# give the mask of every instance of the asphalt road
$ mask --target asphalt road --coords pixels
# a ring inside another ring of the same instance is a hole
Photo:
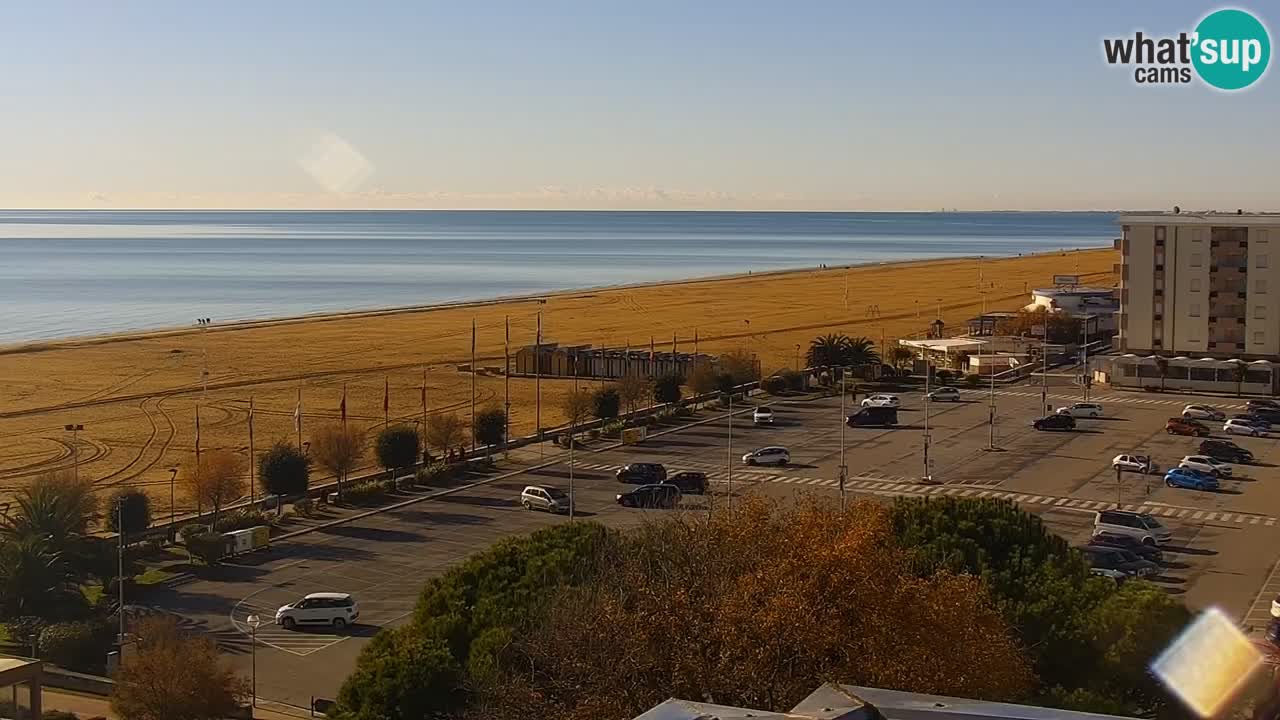
[[[1075,433],[1038,432],[1029,427],[1040,406],[1040,389],[1026,386],[997,393],[996,450],[990,451],[989,400],[986,391],[965,391],[959,403],[933,403],[929,417],[932,484],[922,484],[924,415],[919,394],[904,395],[899,429],[845,429],[849,495],[1006,497],[1043,516],[1053,529],[1075,543],[1087,540],[1095,510],[1119,503],[1153,512],[1176,533],[1158,583],[1194,607],[1216,605],[1248,624],[1261,624],[1280,578],[1274,577],[1280,504],[1277,440],[1236,438],[1257,455],[1259,465],[1241,467],[1217,494],[1164,487],[1158,476],[1125,475],[1118,485],[1109,460],[1118,453],[1150,453],[1162,469],[1195,451],[1196,439],[1166,435],[1162,424],[1187,402],[1208,399],[1122,393],[1093,393],[1106,409],[1106,418],[1080,421]],[[279,543],[267,554],[242,558],[207,577],[152,594],[145,601],[158,612],[176,613],[190,626],[211,633],[248,673],[251,647],[247,615],[257,613],[269,621],[278,606],[313,591],[353,592],[362,606],[361,624],[346,632],[286,631],[264,624],[257,632],[257,683],[260,697],[306,706],[312,696],[333,697],[360,649],[379,628],[407,621],[422,582],[495,540],[568,519],[522,509],[517,502],[521,488],[532,483],[568,487],[568,470],[562,463]],[[727,491],[786,497],[807,493],[836,498],[842,424],[838,398],[773,402],[777,419],[771,427],[753,427],[748,414],[735,417],[731,450],[725,417],[647,441],[643,446],[579,453],[574,477],[579,516],[622,528],[664,511],[619,508],[613,469],[634,460],[663,462],[670,470],[697,469],[708,472],[715,486],[711,498],[686,497],[688,508],[705,507],[705,501],[723,502]],[[767,445],[784,445],[792,451],[792,463],[784,468],[744,468],[741,453]],[[1061,404],[1080,398],[1075,388],[1050,388],[1050,401]],[[1239,402],[1225,398],[1215,404],[1230,411]]]

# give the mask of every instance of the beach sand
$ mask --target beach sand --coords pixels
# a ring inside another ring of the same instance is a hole
[[[892,347],[899,337],[920,336],[939,314],[949,331],[958,331],[982,309],[981,271],[989,310],[1013,310],[1029,302],[1029,289],[1049,285],[1054,274],[1077,274],[1089,285],[1112,286],[1115,251],[1104,249],[987,260],[955,259],[783,272],[548,295],[544,306],[532,298],[472,305],[214,327],[205,333],[195,328],[110,338],[58,342],[0,350],[0,493],[22,485],[38,472],[71,465],[72,438],[63,425],[84,424],[79,440],[80,472],[105,488],[123,483],[153,489],[167,512],[169,468],[178,466],[180,478],[193,464],[196,404],[201,404],[201,447],[248,451],[248,400],[255,406],[255,448],[261,450],[279,438],[294,439],[293,415],[300,387],[303,393],[304,431],[337,419],[344,386],[347,392],[349,421],[375,432],[383,426],[383,381],[390,385],[390,421],[420,419],[423,369],[428,368],[428,396],[431,412],[456,411],[466,419],[470,409],[472,375],[455,367],[470,362],[471,323],[477,327],[477,366],[502,368],[505,319],[510,318],[511,349],[534,344],[537,313],[542,308],[544,342],[647,349],[652,336],[659,350],[671,350],[673,334],[681,350],[692,350],[696,330],[702,353],[743,349],[758,353],[764,374],[795,365],[797,344],[802,354],[814,336],[833,332],[865,337]],[[515,377],[510,381],[512,434],[531,434],[535,425],[534,381]],[[574,381],[543,379],[542,425],[560,424],[559,400]],[[477,407],[503,403],[505,380],[500,374],[476,376]],[[201,372],[206,352],[209,371],[207,397],[201,389]],[[178,509],[186,503],[179,488]]]

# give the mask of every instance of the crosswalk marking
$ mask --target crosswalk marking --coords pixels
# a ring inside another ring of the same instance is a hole
[[[1189,401],[1181,400],[1161,399],[1112,394],[1094,397],[1090,400],[1104,404],[1111,403],[1129,405],[1185,406]],[[999,396],[1014,397],[1041,398],[1041,392],[1002,390],[994,393]],[[1070,400],[1074,401],[1080,398],[1076,395],[1070,395],[1049,393],[1046,397],[1052,400]],[[976,397],[986,397],[989,393],[985,391],[964,391],[965,395]],[[1247,405],[1241,404],[1224,404],[1217,407],[1225,409],[1244,409]]]

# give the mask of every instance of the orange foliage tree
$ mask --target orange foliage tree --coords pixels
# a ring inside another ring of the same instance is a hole
[[[213,508],[213,523],[217,522],[218,516],[223,506],[240,498],[246,493],[248,487],[245,475],[247,471],[247,462],[243,457],[228,450],[217,449],[206,451],[201,457],[197,472],[184,476],[188,495],[200,506],[209,506]]]
[[[513,642],[503,664],[511,670],[493,682],[493,692],[482,692],[478,710],[493,718],[535,717],[570,720],[633,716],[671,696],[776,711],[787,710],[825,680],[906,690],[998,700],[1026,698],[1035,681],[1028,659],[977,578],[941,572],[923,578],[914,573],[909,553],[896,545],[888,510],[869,501],[856,502],[845,513],[810,501],[785,507],[750,497],[729,513],[679,515],[638,528],[606,551],[594,581],[555,596],[539,621]]]

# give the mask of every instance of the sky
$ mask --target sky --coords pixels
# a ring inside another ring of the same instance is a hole
[[[866,2],[859,0],[776,2],[683,1],[401,2],[68,2],[8,3],[0,17],[0,208],[480,208],[842,210],[1219,208],[1278,209],[1280,181],[1274,126],[1280,114],[1280,72],[1275,69],[1248,91],[1226,94],[1199,85],[1139,86],[1130,70],[1103,61],[1102,38],[1187,31],[1218,4],[1187,2]],[[1248,9],[1280,29],[1280,6],[1255,1]]]

